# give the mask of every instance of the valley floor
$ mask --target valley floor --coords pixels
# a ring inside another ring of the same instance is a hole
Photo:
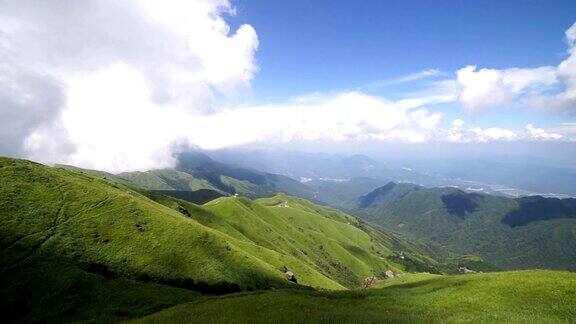
[[[419,276],[409,279],[414,281],[381,288],[362,290],[331,292],[291,290],[279,290],[237,294],[204,299],[176,306],[137,320],[141,323],[221,322],[248,323],[261,322],[284,323],[319,322],[376,322],[413,323],[417,322],[452,323],[466,322],[471,323],[487,322],[510,323],[570,323],[576,318],[576,273],[534,270],[483,274],[472,274],[456,276]]]

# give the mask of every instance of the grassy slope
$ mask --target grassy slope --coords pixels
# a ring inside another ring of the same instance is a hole
[[[165,286],[186,287],[207,291],[279,287],[289,286],[280,269],[285,265],[295,272],[300,284],[327,289],[340,289],[357,286],[362,277],[390,268],[399,269],[399,265],[382,258],[390,253],[384,232],[371,237],[359,227],[353,218],[333,209],[317,206],[304,200],[281,196],[254,202],[244,198],[221,198],[203,207],[157,194],[136,191],[120,183],[91,176],[84,171],[48,167],[28,161],[0,158],[0,263],[2,307],[16,312],[3,315],[23,319],[55,318],[86,319],[95,306],[103,311],[97,314],[102,320],[140,315],[177,302],[194,299],[198,295],[189,291]],[[190,219],[176,210],[182,205],[192,214]],[[289,201],[290,208],[276,207],[276,200]],[[93,296],[87,293],[91,288],[96,290]],[[155,289],[159,293],[149,299]],[[111,295],[110,301],[101,296]]]
[[[255,286],[268,286],[267,282],[282,282],[280,273],[267,263],[244,251],[243,243],[203,226],[171,209],[156,203],[137,193],[126,188],[112,186],[100,180],[63,170],[55,169],[20,161],[2,160],[0,171],[3,179],[9,179],[3,183],[1,207],[2,236],[0,242],[3,249],[1,266],[9,267],[37,253],[49,253],[75,259],[82,264],[101,263],[112,272],[122,275],[144,274],[165,279],[191,278],[213,283],[224,281]]]
[[[147,315],[170,306],[197,299],[205,296],[197,292],[149,282],[142,282],[125,278],[115,278],[85,271],[72,261],[52,256],[38,255],[20,263],[13,271],[2,271],[0,278],[0,309],[0,319],[3,323],[20,322],[50,322],[89,321],[107,322]]]
[[[148,282],[159,282],[179,286],[203,285],[204,289],[234,289],[234,284],[244,289],[255,288],[284,287],[288,285],[279,268],[289,262],[302,274],[301,282],[306,285],[338,289],[342,286],[294,258],[251,243],[235,239],[225,234],[204,226],[172,209],[157,203],[128,188],[80,173],[59,168],[51,168],[26,161],[0,158],[0,229],[0,272],[2,280],[2,309],[15,309],[16,317],[32,318],[47,310],[54,316],[61,318],[76,307],[37,309],[47,299],[42,292],[50,291],[55,304],[89,303],[93,306],[99,303],[96,299],[73,298],[79,294],[86,294],[87,287],[94,286],[98,276],[110,279],[119,278],[136,279],[123,284],[144,291],[139,298],[133,299],[135,303],[152,303],[148,310],[187,298],[173,298],[169,296],[158,296],[158,304],[145,296],[153,293]],[[120,293],[114,288],[122,286],[111,283],[107,286],[111,295]],[[140,314],[136,306],[127,316]],[[50,281],[45,285],[40,283],[44,280]],[[197,213],[204,212],[199,206]]]
[[[294,195],[308,197],[312,196],[311,189],[295,180],[282,176],[271,174],[261,173],[254,173],[260,177],[261,182],[256,183],[243,179],[239,179],[219,173],[218,170],[209,173],[201,171],[188,170],[182,171],[171,169],[163,169],[141,172],[128,172],[119,174],[116,177],[121,180],[149,190],[179,190],[183,191],[188,190],[193,191],[203,189],[213,190],[223,194],[227,194],[238,193],[253,198],[268,196],[278,192],[288,192]]]
[[[392,254],[389,248],[376,242],[365,232],[352,225],[356,220],[344,214],[332,209],[320,207],[303,200],[284,195],[278,195],[271,198],[261,199],[256,202],[243,198],[221,198],[207,204],[206,208],[214,212],[214,217],[198,219],[204,225],[216,228],[240,240],[244,240],[294,257],[308,264],[322,273],[349,287],[357,287],[362,278],[391,269],[397,270],[399,266],[390,264],[384,257]],[[280,207],[286,202],[289,207]],[[292,264],[286,264],[290,269]]]
[[[516,272],[446,276],[430,279],[426,277],[414,279],[415,282],[391,286],[383,289],[371,289],[364,291],[332,292],[279,291],[245,294],[214,298],[177,306],[139,320],[144,323],[180,322],[232,322],[241,323],[268,322],[281,323],[304,322],[364,322],[425,323],[466,322],[470,323],[489,322],[547,323],[570,322],[576,317],[576,303],[573,297],[576,292],[576,274],[563,272],[541,271],[520,271]]]
[[[356,214],[392,230],[408,234],[413,238],[430,240],[445,248],[461,254],[478,254],[487,261],[503,268],[521,269],[526,268],[542,268],[576,270],[576,219],[558,219],[533,222],[523,226],[511,227],[502,222],[503,217],[518,206],[516,201],[508,198],[485,195],[476,195],[477,210],[460,215],[450,214],[442,200],[442,196],[454,193],[458,190],[451,188],[440,188],[426,189],[407,184],[398,184],[395,188],[378,197],[366,208],[356,209]]]
[[[118,177],[145,189],[154,190],[189,190],[191,191],[203,189],[208,189],[220,192],[220,190],[216,188],[206,180],[196,177],[192,174],[175,170],[167,169],[160,170],[154,170],[142,172],[128,172],[117,175]]]
[[[306,183],[309,187],[313,188],[315,194],[314,198],[317,200],[332,206],[340,208],[347,208],[354,204],[356,199],[361,196],[369,193],[377,188],[386,184],[386,180],[380,180],[368,178],[353,178],[345,181],[315,180]]]
[[[378,284],[389,287],[364,291],[336,292],[307,291],[294,289],[238,294],[214,298],[193,291],[213,292],[241,288],[290,288],[279,269],[285,265],[293,270],[302,284],[336,290],[355,285],[361,277],[389,268],[400,269],[400,263],[389,254],[399,249],[425,263],[431,260],[419,254],[419,246],[411,244],[334,209],[315,205],[305,200],[282,195],[253,201],[243,198],[222,197],[203,207],[156,194],[140,193],[123,185],[94,177],[78,171],[47,167],[27,161],[0,158],[0,301],[2,321],[62,321],[85,320],[111,321],[142,316],[179,303],[190,302],[147,317],[145,321],[258,321],[275,322],[314,321],[508,321],[541,322],[567,321],[575,317],[576,278],[574,274],[537,271],[438,277],[427,274],[405,274],[400,278]],[[191,213],[190,219],[176,211],[181,205]]]
[[[326,286],[309,282],[310,270],[316,271],[334,280],[340,285],[350,288],[358,287],[362,279],[375,274],[380,275],[386,270],[404,271],[404,265],[393,257],[394,250],[404,251],[410,258],[427,265],[424,269],[429,269],[428,265],[437,266],[437,261],[422,255],[422,250],[420,246],[410,244],[381,230],[368,227],[354,218],[335,209],[316,205],[308,201],[278,193],[275,197],[261,199],[254,201],[241,197],[222,197],[199,207],[181,200],[176,204],[174,200],[157,200],[175,209],[179,205],[184,206],[191,211],[191,217],[200,223],[241,241],[277,252],[283,256],[279,268],[285,266],[295,272],[299,282],[321,288]]]
[[[182,153],[178,158],[178,163],[175,169],[154,170],[143,172],[128,172],[117,175],[139,186],[151,190],[191,190],[208,189],[217,191],[223,194],[231,194],[238,193],[253,198],[269,196],[279,192],[285,192],[297,196],[311,198],[313,195],[310,187],[286,176],[255,171],[248,169],[238,168],[215,161],[206,155],[199,152]]]

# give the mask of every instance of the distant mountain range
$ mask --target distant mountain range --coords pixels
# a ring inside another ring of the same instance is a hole
[[[386,185],[358,198],[355,203],[348,206],[352,213],[394,231],[404,233],[416,239],[434,243],[460,254],[474,254],[479,255],[489,262],[503,268],[543,268],[576,270],[576,199],[547,198],[536,196],[515,199],[461,191],[455,188],[427,188],[411,184],[390,182]]]
[[[345,180],[353,178],[369,178],[384,181],[397,180],[432,185],[437,184],[437,180],[425,174],[406,168],[392,166],[384,162],[375,160],[363,154],[346,155],[311,153],[278,150],[274,151],[266,150],[223,150],[207,152],[216,159],[232,165],[237,165],[241,167],[249,167],[273,173],[286,175],[296,179],[307,180]]]
[[[554,196],[563,198],[572,196],[576,198],[576,168],[563,164],[559,166],[550,161],[527,156],[486,156],[466,155],[442,158],[438,156],[422,155],[411,155],[407,157],[398,156],[391,153],[385,155],[381,153],[375,158],[360,154],[353,155],[313,153],[283,150],[279,149],[229,149],[207,152],[211,157],[231,165],[256,169],[267,172],[286,175],[295,179],[312,180],[326,179],[343,180],[355,178],[368,178],[384,181],[408,182],[429,187],[454,186],[466,191],[513,197],[532,195]]]
[[[358,177],[347,179],[325,177],[298,181],[286,176],[232,166],[215,160],[200,152],[190,152],[178,156],[179,164],[173,169],[155,170],[144,172],[123,173],[115,176],[120,181],[155,192],[196,203],[203,203],[217,197],[238,194],[253,198],[268,197],[280,192],[339,208],[393,231],[407,235],[412,239],[443,248],[457,255],[478,255],[490,263],[504,269],[541,268],[576,270],[576,199],[563,199],[535,196],[516,198],[491,195],[479,192],[468,192],[452,187],[429,188],[409,183],[399,183],[367,177]],[[375,170],[377,163],[363,156],[355,156],[342,160],[325,160],[326,166],[351,170],[370,174]],[[327,170],[323,176],[336,176]]]
[[[279,192],[283,192],[305,198],[313,198],[313,193],[312,189],[299,181],[283,175],[267,173],[245,168],[233,167],[223,163],[215,161],[205,154],[195,151],[179,154],[177,166],[173,169],[154,170],[142,172],[131,172],[118,174],[117,177],[149,190],[163,190],[166,195],[171,191],[196,191],[202,189],[211,190],[222,195],[232,195],[237,193],[248,197],[255,198],[269,196]]]

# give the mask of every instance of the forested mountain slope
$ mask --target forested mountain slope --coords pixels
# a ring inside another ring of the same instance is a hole
[[[467,193],[454,188],[426,188],[411,184],[392,182],[358,199],[353,212],[367,220],[373,221],[391,230],[408,234],[414,239],[424,239],[461,254],[478,254],[487,261],[503,268],[540,268],[576,270],[576,200],[538,197],[538,196],[514,199],[483,194]]]

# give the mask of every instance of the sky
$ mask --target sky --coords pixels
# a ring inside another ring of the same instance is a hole
[[[378,143],[405,146],[437,143],[474,146],[537,143],[576,145],[576,1],[351,1],[177,0],[78,1],[0,0],[0,155],[23,157],[47,163],[62,163],[116,172],[174,166],[174,153],[193,147],[210,150],[237,146],[288,143],[330,143],[344,147]]]

